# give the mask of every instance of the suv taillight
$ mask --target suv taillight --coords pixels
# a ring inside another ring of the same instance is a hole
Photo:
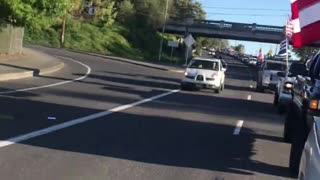
[[[314,110],[318,110],[319,108],[319,100],[311,100],[309,103],[309,109]]]

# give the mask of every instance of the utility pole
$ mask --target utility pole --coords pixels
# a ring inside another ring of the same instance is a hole
[[[169,0],[166,0],[166,4],[164,18],[164,24],[162,28],[162,35],[160,43],[160,47],[159,52],[158,60],[161,61],[162,54],[163,48],[163,36],[165,32],[167,18],[167,14],[169,2]]]
[[[65,33],[66,23],[66,19],[64,16],[62,23],[61,39],[61,46],[63,47],[64,42],[65,38]]]

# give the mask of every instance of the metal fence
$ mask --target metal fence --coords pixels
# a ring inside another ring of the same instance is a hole
[[[22,53],[23,41],[24,32],[24,28],[23,27],[19,27],[7,24],[0,24],[0,54],[7,54],[11,55],[13,54]]]

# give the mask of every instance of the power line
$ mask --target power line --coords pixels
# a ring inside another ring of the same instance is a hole
[[[259,11],[279,11],[286,12],[290,12],[290,10],[288,9],[276,9],[260,8],[244,8],[228,7],[212,7],[202,6],[202,8],[213,9],[220,9],[235,10],[244,10]]]
[[[218,15],[231,16],[244,16],[259,17],[280,17],[287,16],[287,14],[278,15],[270,14],[235,14],[229,13],[231,14],[227,13],[209,13],[207,12],[206,14],[214,15]]]

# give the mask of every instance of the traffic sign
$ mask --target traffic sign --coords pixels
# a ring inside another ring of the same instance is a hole
[[[195,41],[191,34],[189,34],[184,40],[184,42],[187,47],[191,47],[195,42]]]

